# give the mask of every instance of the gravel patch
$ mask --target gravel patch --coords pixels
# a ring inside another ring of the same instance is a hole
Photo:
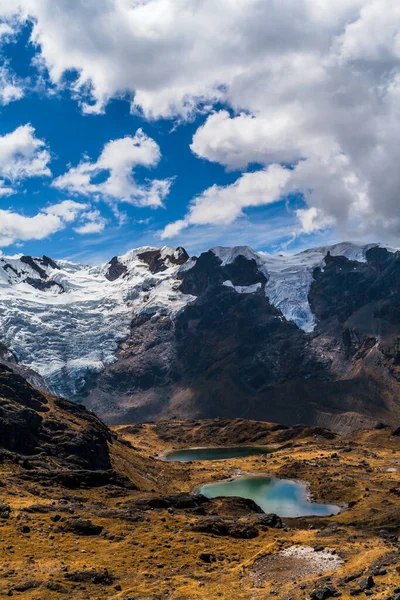
[[[319,575],[327,572],[336,570],[342,566],[343,560],[337,555],[327,550],[315,551],[313,547],[296,545],[285,549],[275,554],[266,556],[258,560],[249,571],[250,577],[255,585],[260,585],[270,580],[281,581],[287,581],[312,575]]]

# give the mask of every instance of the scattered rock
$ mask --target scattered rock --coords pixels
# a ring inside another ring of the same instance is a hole
[[[381,567],[376,567],[378,568],[373,569],[372,574],[374,576],[383,576],[387,574],[387,570],[385,568]]]
[[[204,552],[199,555],[200,560],[201,560],[206,563],[209,563],[216,562],[216,558],[215,554],[207,552]]]
[[[71,519],[65,524],[64,529],[66,531],[85,536],[95,536],[100,535],[103,530],[103,527],[98,525],[93,524],[91,520]]]
[[[13,591],[20,592],[25,592],[40,587],[41,583],[38,581],[34,580],[30,580],[13,586]]]
[[[30,533],[31,530],[29,526],[25,525],[22,525],[19,529],[20,532],[24,534],[26,534]]]
[[[283,526],[282,521],[280,517],[274,513],[269,513],[267,514],[262,514],[258,516],[257,520],[257,524],[258,524],[265,527],[274,528],[282,528]]]
[[[192,509],[209,502],[208,498],[201,494],[178,493],[180,494],[174,494],[150,498],[140,498],[134,502],[135,506],[142,509],[166,509],[170,508],[179,509]]]
[[[312,591],[310,595],[310,599],[313,600],[325,600],[332,597],[335,597],[337,593],[337,590],[330,586],[323,586]]]
[[[68,593],[68,590],[60,584],[55,582],[48,582],[45,587],[51,591],[52,591],[64,594]]]
[[[372,576],[368,576],[367,578],[360,582],[360,589],[363,591],[372,589],[375,585],[375,582]]]
[[[85,570],[68,572],[64,575],[65,579],[72,582],[81,583],[90,583],[104,585],[111,585],[114,581],[114,577],[105,569],[104,571],[90,570]]]
[[[256,527],[230,519],[226,519],[219,517],[206,517],[204,518],[200,518],[196,523],[191,525],[192,531],[198,531],[198,532],[211,534],[219,536],[226,536],[234,538],[247,539],[251,539],[258,536],[258,531]]]
[[[359,578],[363,575],[364,571],[360,571],[353,574],[346,576],[343,580],[344,583],[349,583]]]
[[[9,505],[5,503],[1,503],[0,506],[0,518],[3,519],[8,519],[10,515],[11,509],[10,505]]]

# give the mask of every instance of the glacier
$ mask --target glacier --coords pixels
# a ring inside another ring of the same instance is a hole
[[[158,250],[148,246],[131,251],[117,259],[126,269],[124,276],[112,281],[107,280],[108,263],[98,266],[75,264],[65,260],[51,261],[45,257],[26,260],[26,257],[0,257],[0,338],[3,344],[12,351],[21,363],[39,373],[44,378],[51,392],[68,397],[74,397],[83,391],[87,375],[101,371],[105,365],[115,361],[120,343],[128,336],[133,316],[141,313],[174,315],[191,301],[192,297],[181,293],[177,288],[176,276],[179,266],[168,262],[168,258],[176,249],[162,248],[161,258],[166,260],[166,271],[152,274],[148,265],[138,258],[141,253]]]
[[[250,260],[255,260],[259,269],[267,279],[265,290],[266,295],[272,305],[279,309],[286,319],[293,322],[305,332],[310,333],[315,329],[316,320],[311,310],[308,298],[310,288],[313,278],[313,272],[316,267],[323,268],[325,258],[328,252],[333,256],[343,256],[353,261],[366,262],[366,254],[369,249],[380,246],[385,247],[388,251],[395,252],[395,249],[377,243],[367,244],[359,244],[351,242],[343,242],[333,245],[314,248],[295,254],[270,254],[263,252],[257,252],[246,246],[212,248],[212,252],[220,259],[223,266],[233,262],[239,254]]]
[[[40,374],[52,393],[72,398],[83,393],[88,379],[116,360],[121,344],[129,335],[132,318],[144,313],[154,316],[169,315],[172,319],[196,297],[180,292],[180,276],[196,265],[196,258],[189,258],[183,249],[167,247],[162,248],[144,247],[133,250],[104,264],[96,266],[76,264],[66,260],[54,261],[48,257],[34,258],[21,255],[10,257],[0,256],[0,342],[13,352],[21,364]],[[266,278],[265,293],[269,300],[284,316],[306,332],[312,332],[317,324],[308,300],[314,267],[323,267],[327,252],[361,262],[366,261],[366,251],[380,244],[363,245],[347,242],[304,251],[293,255],[274,255],[255,251],[245,245],[231,248],[217,247],[211,250],[225,266],[241,256],[254,261]],[[235,286],[228,280],[222,284],[241,294],[259,293],[263,285]],[[152,255],[156,255],[163,268],[159,271],[149,267]],[[112,263],[119,265],[115,279],[109,276]],[[147,253],[150,257],[147,261],[143,258]]]

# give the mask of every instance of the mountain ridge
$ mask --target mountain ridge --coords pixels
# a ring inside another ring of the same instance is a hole
[[[175,416],[264,418],[293,424],[299,421],[343,428],[353,425],[373,424],[378,418],[393,425],[399,421],[397,360],[400,263],[397,251],[380,244],[343,243],[306,250],[294,255],[270,255],[244,247],[217,247],[191,258],[182,247],[136,248],[99,266],[78,265],[45,257],[0,257],[0,341],[11,353],[9,362],[38,373],[51,392],[82,401],[111,423]]]

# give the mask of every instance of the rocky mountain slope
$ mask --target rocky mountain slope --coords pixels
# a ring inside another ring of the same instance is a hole
[[[400,253],[375,244],[361,245],[346,243],[306,251],[294,256],[273,256],[255,252],[248,247],[216,248],[190,259],[183,248],[140,248],[98,267],[28,257],[0,258],[0,335],[2,359],[49,391],[83,402],[109,422],[120,423],[168,417],[239,417],[272,420],[292,424],[303,422],[345,431],[381,421],[393,425],[400,424]]]
[[[33,389],[23,378],[0,364],[0,561],[0,596],[38,600],[111,598],[117,600],[196,600],[273,598],[307,600],[340,596],[346,600],[372,590],[374,598],[397,598],[400,582],[399,545],[399,432],[383,428],[340,437],[323,428],[292,427],[246,420],[175,421],[107,428],[96,416],[76,404]],[[195,491],[205,483],[231,479],[247,473],[308,481],[311,501],[339,504],[342,509],[336,516],[283,518],[278,514],[265,514],[253,500],[235,497],[209,499]],[[160,459],[168,449],[210,445],[255,444],[268,447],[268,453],[220,460],[174,463]]]

